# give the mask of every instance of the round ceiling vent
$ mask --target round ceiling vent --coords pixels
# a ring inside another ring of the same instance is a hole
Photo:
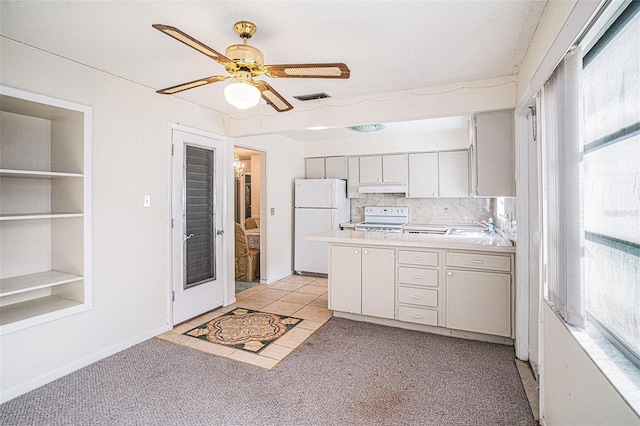
[[[348,129],[353,131],[360,132],[374,132],[382,130],[386,127],[385,126],[381,124],[363,124],[365,125],[360,125],[352,126],[348,127]]]

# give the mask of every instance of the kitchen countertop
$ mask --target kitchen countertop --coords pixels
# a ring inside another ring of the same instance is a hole
[[[337,230],[308,236],[305,238],[308,240],[342,244],[356,244],[401,247],[429,248],[466,250],[509,253],[515,253],[516,248],[509,242],[497,234],[491,237],[481,237],[425,234],[397,233],[369,232],[345,230]]]

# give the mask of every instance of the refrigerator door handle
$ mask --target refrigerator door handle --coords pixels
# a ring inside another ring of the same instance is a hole
[[[334,179],[331,184],[331,208],[333,208],[337,207],[336,202],[336,182]]]

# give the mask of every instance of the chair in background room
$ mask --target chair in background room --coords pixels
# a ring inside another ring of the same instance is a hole
[[[258,228],[257,222],[252,218],[247,218],[245,221],[244,228],[247,229],[253,229]]]
[[[252,282],[259,273],[259,250],[257,249],[249,248],[246,234],[239,223],[235,223],[235,279],[241,281]]]

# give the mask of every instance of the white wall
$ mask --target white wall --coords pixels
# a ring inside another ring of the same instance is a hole
[[[294,206],[293,179],[304,177],[303,144],[280,135],[267,135],[239,138],[235,138],[233,142],[238,146],[265,152],[265,182],[261,182],[261,191],[264,191],[264,205],[261,204],[260,225],[266,233],[266,252],[267,266],[266,277],[261,276],[261,282],[271,283],[293,273],[293,210]],[[255,177],[252,171],[252,182]],[[270,213],[274,209],[274,216]]]
[[[57,377],[109,353],[150,337],[168,327],[169,254],[168,205],[169,123],[176,122],[215,133],[222,134],[222,118],[213,112],[173,97],[156,95],[152,90],[5,39],[0,39],[1,84],[83,104],[93,107],[93,279],[94,308],[89,311],[2,336],[0,342],[2,352],[0,373],[2,398],[10,397]],[[143,194],[151,195],[151,208],[143,208]]]
[[[614,389],[587,355],[563,323],[545,302],[543,305],[543,314],[544,354],[543,358],[544,390],[543,394],[544,420],[548,426],[563,425],[615,425],[636,426],[640,425],[640,419]]]

